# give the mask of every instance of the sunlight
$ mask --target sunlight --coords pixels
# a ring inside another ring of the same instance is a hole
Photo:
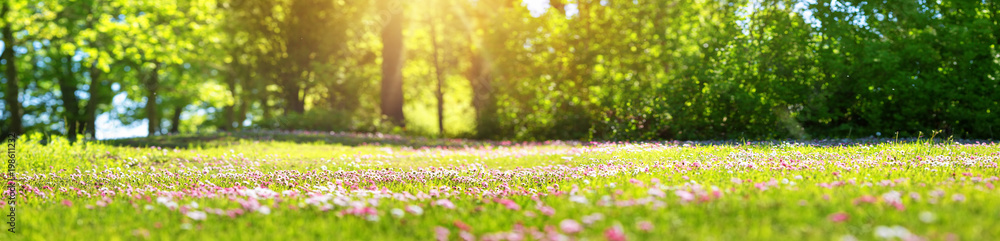
[[[523,0],[523,5],[527,7],[533,17],[538,17],[545,13],[550,8],[548,0]]]

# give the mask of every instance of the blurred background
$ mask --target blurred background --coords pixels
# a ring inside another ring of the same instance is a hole
[[[728,139],[911,137],[940,133],[958,138],[992,139],[1000,135],[1000,0],[841,1],[612,0],[21,0],[3,0],[0,16],[2,31],[2,132],[39,133],[77,140],[254,130],[307,130],[392,133],[433,137],[520,140],[568,139],[573,140]]]

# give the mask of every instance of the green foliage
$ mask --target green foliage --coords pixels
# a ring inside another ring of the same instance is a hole
[[[650,2],[612,1],[599,5],[590,1],[577,1],[580,14],[564,17],[554,10],[503,32],[522,33],[528,37],[504,38],[505,52],[518,58],[502,59],[499,97],[500,129],[510,130],[502,137],[526,139],[656,139],[829,138],[869,136],[882,132],[916,137],[920,131],[942,130],[945,134],[968,138],[995,138],[994,127],[1000,125],[997,113],[998,73],[997,50],[1000,28],[996,20],[996,2],[891,3],[887,4],[862,1],[832,2],[765,1],[753,2],[709,1],[656,1]]]
[[[290,113],[268,120],[261,121],[259,125],[268,129],[287,130],[304,130],[327,131],[343,131],[352,130],[354,125],[351,114],[343,111],[319,109],[313,109],[302,113]]]

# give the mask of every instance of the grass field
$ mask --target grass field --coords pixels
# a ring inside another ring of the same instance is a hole
[[[10,192],[5,192],[2,210],[16,207],[16,233],[4,232],[1,240],[536,240],[1000,240],[1000,168],[1000,143],[985,141],[861,139],[824,141],[593,143],[562,142],[524,143],[413,139],[394,136],[317,133],[244,132],[206,136],[173,136],[70,145],[58,137],[41,146],[39,136],[23,136],[16,144],[15,185],[16,205],[7,202]]]

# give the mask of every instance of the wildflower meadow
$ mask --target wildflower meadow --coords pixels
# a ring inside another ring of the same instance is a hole
[[[992,141],[910,139],[874,139],[752,142],[488,142],[412,139],[396,136],[315,132],[258,132],[250,136],[225,135],[187,146],[159,147],[170,138],[150,139],[147,143],[93,142],[70,145],[63,139],[42,140],[40,134],[16,139],[16,170],[4,174],[17,202],[0,201],[1,210],[16,210],[16,231],[3,233],[4,240],[988,240],[1000,239],[999,143]]]

